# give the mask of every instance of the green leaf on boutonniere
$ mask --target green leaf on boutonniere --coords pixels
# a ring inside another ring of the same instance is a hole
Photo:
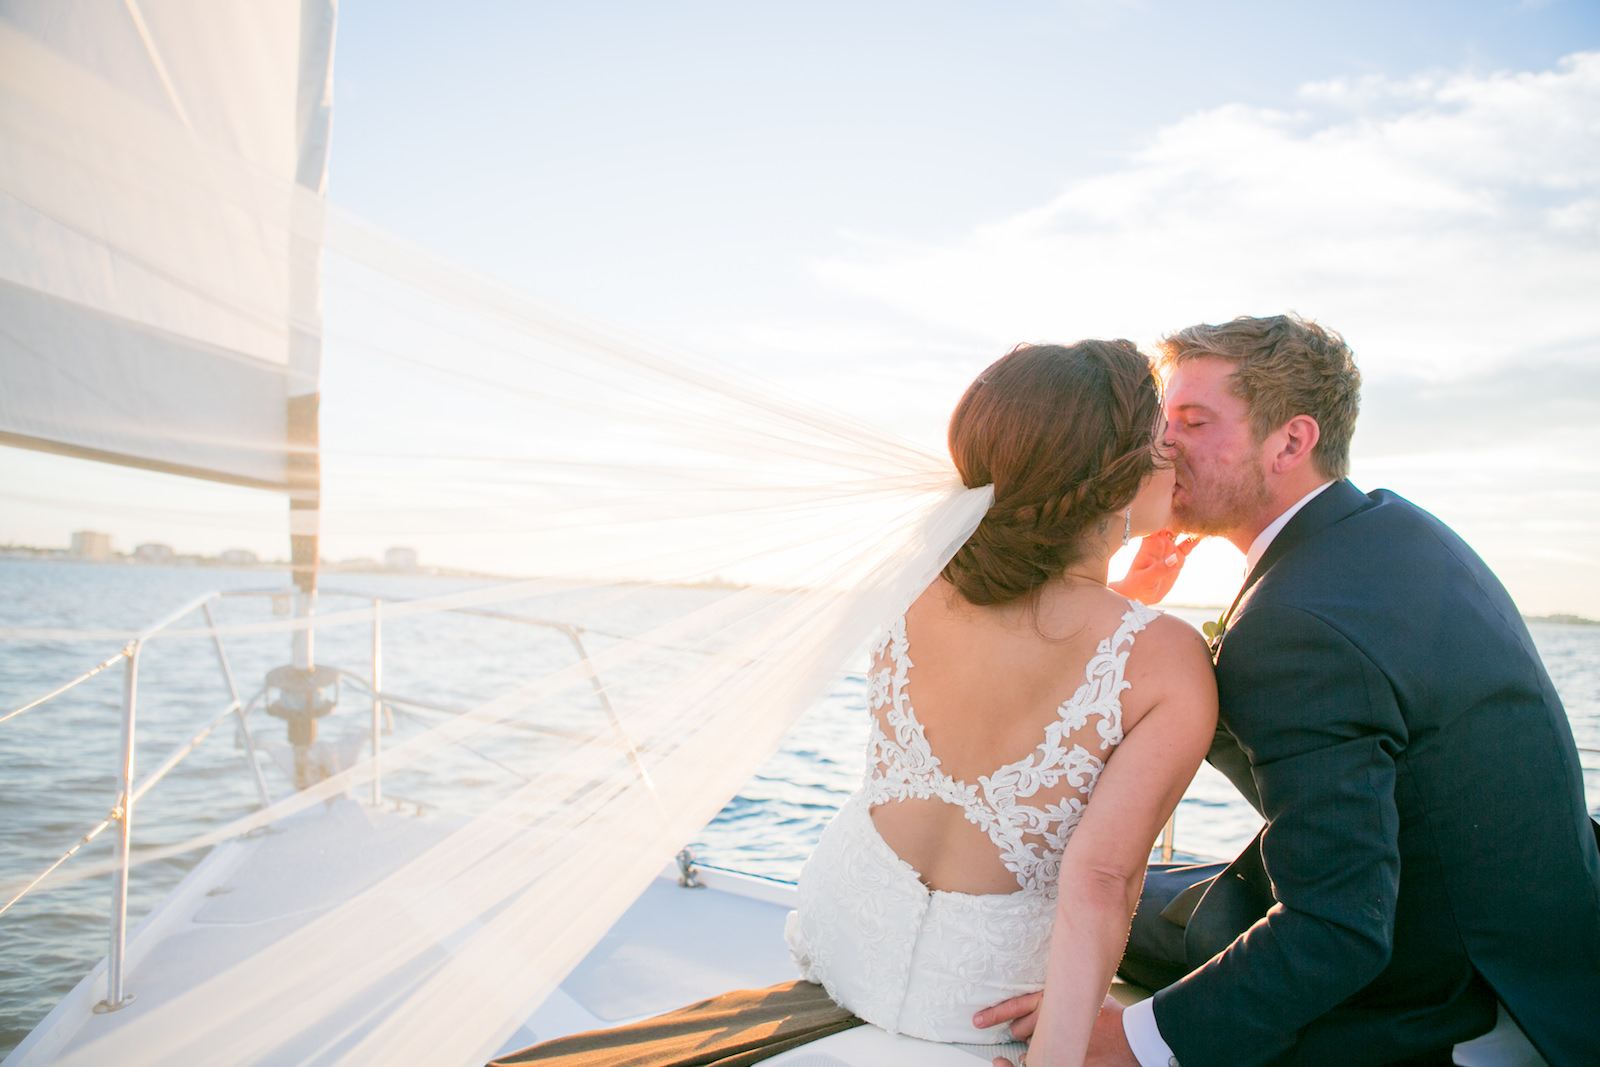
[[[1227,628],[1224,619],[1220,617],[1216,620],[1204,622],[1201,629],[1204,636],[1211,642],[1217,642],[1225,633]]]

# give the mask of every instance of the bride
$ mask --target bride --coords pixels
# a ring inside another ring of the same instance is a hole
[[[1079,1064],[1123,948],[1153,841],[1184,792],[1212,740],[1217,700],[1209,655],[1195,630],[1107,587],[1109,557],[1131,537],[1159,532],[1167,523],[1174,474],[1159,452],[1160,397],[1148,360],[1126,341],[1086,341],[1073,345],[1020,347],[981,373],[957,406],[948,429],[951,454],[966,486],[994,485],[994,506],[941,574],[877,642],[867,685],[872,723],[865,780],[827,829],[801,875],[798,906],[785,932],[801,973],[855,1015],[886,1030],[937,1041],[992,1043],[1009,1040],[1007,1028],[977,1029],[974,1013],[1020,994],[1045,989],[1028,1065]],[[1172,572],[1180,554],[1175,550],[1156,564]]]

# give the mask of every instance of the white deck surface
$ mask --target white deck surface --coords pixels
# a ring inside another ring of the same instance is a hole
[[[107,995],[104,960],[58,1004],[4,1062],[4,1067],[31,1067],[49,1062],[116,1031],[200,984],[229,965],[269,946],[290,931],[371,885],[440,840],[455,823],[441,816],[420,817],[343,800],[312,808],[282,821],[268,832],[219,844],[131,934],[125,955],[124,990],[134,1001],[117,1012],[96,1015],[92,1008]]]
[[[449,817],[375,810],[347,800],[309,810],[283,822],[277,831],[218,846],[133,933],[128,946],[124,988],[137,999],[119,1012],[96,1015],[91,1009],[105,997],[104,962],[88,975],[5,1061],[4,1067],[38,1067],[117,1031],[156,1006],[169,1002],[239,959],[246,958],[397,868],[439,840],[454,824]],[[788,884],[701,868],[702,889],[682,888],[672,874],[659,877],[564,982],[506,1043],[502,1052],[572,1033],[610,1027],[675,1009],[725,991],[769,986],[796,977],[782,937],[784,919],[794,904],[794,888]],[[774,1067],[892,1067],[896,1064],[976,1066],[1005,1048],[932,1045],[863,1026],[775,1057]],[[302,1051],[330,1049],[312,1034],[279,1047],[267,1067],[303,1063]]]

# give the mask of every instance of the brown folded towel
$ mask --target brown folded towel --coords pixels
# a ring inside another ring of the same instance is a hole
[[[745,1067],[801,1045],[859,1025],[863,1022],[833,1002],[819,984],[793,981],[757,990],[736,990],[668,1013],[622,1027],[561,1037],[496,1059],[488,1067],[538,1063],[554,1067]]]

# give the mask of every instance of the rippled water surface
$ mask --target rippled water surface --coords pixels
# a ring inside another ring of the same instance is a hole
[[[0,883],[34,876],[105,816],[115,794],[123,679],[120,664],[49,704],[0,725]],[[792,880],[832,813],[859,782],[866,736],[863,678],[853,672],[792,730],[786,741],[694,842],[703,862]],[[0,627],[138,629],[209,590],[288,588],[283,575],[261,571],[0,560]],[[109,880],[104,878],[46,887],[0,918],[0,1056],[9,1051],[106,950]],[[507,645],[504,630],[479,619],[433,616],[393,622],[385,627],[385,690],[456,705],[504,691],[533,657],[567,655],[559,642]],[[257,792],[226,722],[141,802],[135,814],[136,842],[143,847],[188,838],[252,810]],[[202,642],[147,645],[140,667],[139,767],[150,768],[226,706],[229,696],[215,657]],[[1569,713],[1579,745],[1600,749],[1600,627],[1536,622],[1530,626]],[[0,641],[0,715],[42,695],[116,652],[117,641]],[[1253,836],[1260,822],[1219,774],[1204,766],[1178,811],[1176,840],[1181,850],[1206,857],[1232,856]],[[369,575],[329,578],[327,583],[399,598],[436,595],[475,584],[464,580]],[[253,691],[266,671],[284,661],[282,637],[229,641],[228,654],[241,690]],[[130,923],[148,911],[197,859],[192,855],[143,866],[132,877]],[[440,756],[449,788],[504,789],[508,775],[488,751]],[[370,659],[370,633],[356,625],[319,636],[318,660],[364,668]],[[385,782],[387,791],[447,803],[429,780],[401,775]],[[266,602],[232,601],[218,608],[219,620],[269,617]],[[1584,755],[1590,809],[1600,813],[1600,755]],[[86,847],[69,865],[110,854],[110,833]],[[426,671],[402,653],[409,643],[431,648]],[[1216,611],[1174,609],[1197,624]],[[336,727],[330,718],[323,736],[361,730],[359,724]],[[277,723],[257,724],[258,734],[277,735]],[[268,770],[275,792],[285,780]],[[325,596],[323,610],[341,606]]]

